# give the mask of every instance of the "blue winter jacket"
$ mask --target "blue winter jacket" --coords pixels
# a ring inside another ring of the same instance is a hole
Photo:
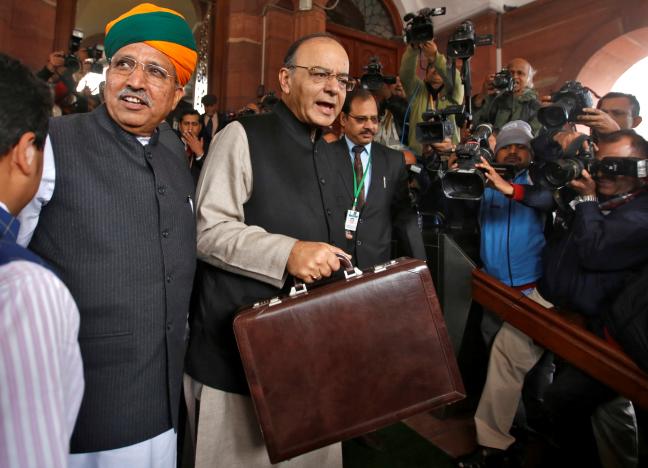
[[[545,245],[544,229],[545,211],[531,207],[507,197],[495,189],[486,188],[482,198],[480,213],[481,241],[481,258],[483,262],[483,268],[485,272],[510,286],[519,286],[534,282],[542,275],[541,253]],[[518,184],[529,184],[528,173],[525,169],[512,182]]]

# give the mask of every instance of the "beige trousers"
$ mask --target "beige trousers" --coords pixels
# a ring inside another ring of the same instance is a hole
[[[270,467],[287,468],[342,468],[342,451],[340,442],[274,465],[270,463],[250,397],[224,392],[204,385],[200,386],[194,381],[191,386],[195,396],[199,396],[200,404],[197,433],[195,468],[266,468]],[[188,383],[189,376],[185,376],[185,389]]]
[[[531,338],[509,324],[505,322],[494,339],[490,354],[486,381],[475,416],[477,441],[480,445],[505,450],[516,440],[509,433],[520,401],[522,388],[526,374],[534,367],[544,352],[544,348],[536,345]],[[543,306],[548,308],[553,306],[543,299],[535,288],[528,297]]]

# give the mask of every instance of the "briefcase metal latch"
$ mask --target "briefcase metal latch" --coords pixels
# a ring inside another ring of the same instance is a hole
[[[307,292],[307,288],[305,283],[299,283],[291,287],[289,294],[290,297],[298,296]]]
[[[280,298],[279,297],[275,297],[268,300],[257,302],[253,304],[252,308],[258,308],[266,305],[270,307],[280,304],[282,302]]]
[[[374,266],[374,273],[376,273],[384,271],[390,266],[394,265],[396,262],[395,260],[391,260],[391,261],[381,264]]]
[[[344,273],[345,279],[349,279],[357,276],[361,276],[363,274],[362,270],[361,270],[356,267],[352,268],[354,269],[348,269],[344,271]]]

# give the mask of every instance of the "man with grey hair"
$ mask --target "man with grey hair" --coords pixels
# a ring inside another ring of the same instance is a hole
[[[197,190],[197,246],[199,261],[197,273],[196,305],[192,311],[191,333],[187,357],[185,387],[190,420],[195,415],[194,404],[200,401],[196,443],[195,467],[269,467],[270,463],[257,424],[232,329],[232,320],[239,307],[275,296],[286,291],[291,276],[309,284],[341,268],[336,254],[346,255],[337,245],[345,245],[343,224],[336,230],[335,217],[337,199],[344,190],[336,182],[338,175],[321,136],[322,128],[331,125],[341,110],[347,92],[354,88],[349,76],[349,59],[342,45],[329,34],[319,33],[299,39],[289,48],[278,76],[283,96],[270,113],[248,116],[230,124],[219,133],[203,168]],[[338,468],[342,465],[340,444],[336,444],[273,466]]]
[[[490,123],[497,129],[501,129],[507,122],[518,120],[526,121],[531,127],[534,135],[537,135],[542,126],[537,117],[537,112],[540,107],[540,103],[536,92],[533,88],[533,78],[536,72],[529,62],[521,58],[515,58],[508,63],[506,68],[513,78],[513,91],[499,92],[493,85],[495,75],[491,73],[484,83],[482,91],[473,98],[474,109],[474,125],[476,126],[482,123]]]

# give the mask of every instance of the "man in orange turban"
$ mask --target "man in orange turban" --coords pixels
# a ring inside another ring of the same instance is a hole
[[[182,86],[189,80],[196,62],[195,44],[189,26],[177,12],[143,3],[108,24],[106,28],[105,48],[110,64],[106,75],[105,104],[90,113],[52,118],[44,152],[44,174],[38,194],[21,215],[23,223],[19,238],[51,263],[77,302],[81,319],[79,337],[86,387],[70,445],[69,467],[175,467],[178,419],[187,315],[196,259],[195,222],[193,210],[194,184],[186,162],[183,144],[164,120],[183,96]]]

